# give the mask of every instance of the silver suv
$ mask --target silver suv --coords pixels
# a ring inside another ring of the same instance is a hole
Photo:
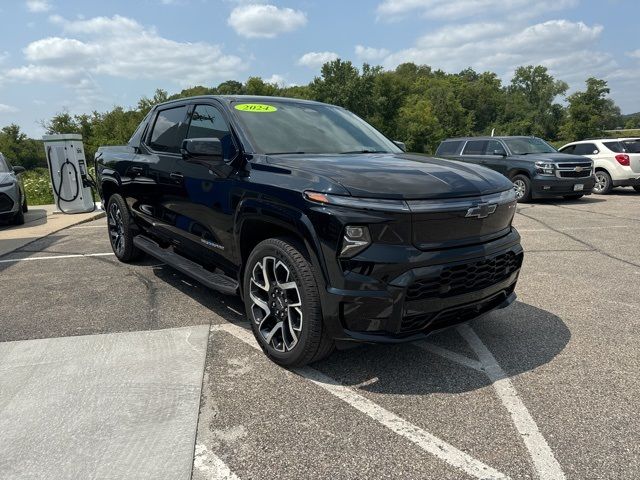
[[[26,170],[21,166],[12,167],[6,158],[0,152],[0,220],[9,221],[15,224],[20,225],[24,224],[24,214],[27,210],[27,200],[23,184],[18,175]]]

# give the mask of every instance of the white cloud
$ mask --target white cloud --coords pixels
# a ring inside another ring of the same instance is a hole
[[[606,54],[594,55],[595,46],[603,30],[599,25],[589,26],[581,22],[573,22],[565,20],[552,20],[521,28],[513,28],[505,23],[475,23],[458,25],[456,30],[446,26],[439,30],[423,36],[417,40],[414,47],[394,52],[385,58],[384,65],[391,68],[405,62],[414,62],[420,64],[426,64],[449,71],[459,71],[469,66],[479,71],[490,70],[504,76],[509,75],[518,65],[539,64],[547,66],[564,80],[569,76],[581,76],[582,80],[587,76],[606,71],[605,66],[611,64],[612,58]]]
[[[279,86],[286,86],[286,81],[285,77],[279,74],[274,74],[269,77],[264,79],[265,84],[266,83],[275,84]]]
[[[377,15],[379,20],[396,20],[416,11],[426,17],[451,20],[463,18],[502,15],[509,13],[512,18],[528,18],[537,16],[545,12],[562,10],[578,5],[578,0],[540,0],[533,2],[529,0],[458,0],[454,1],[448,0],[384,0],[377,6]]]
[[[0,114],[7,113],[15,113],[19,111],[17,108],[6,104],[0,103]]]
[[[97,87],[94,76],[108,76],[131,79],[146,78],[169,80],[184,86],[203,83],[208,84],[235,76],[245,67],[239,57],[224,54],[219,46],[202,42],[191,43],[174,41],[160,36],[155,29],[145,27],[132,19],[116,15],[112,17],[99,17],[76,20],[66,20],[58,15],[49,18],[54,25],[60,25],[64,33],[74,35],[78,38],[56,36],[34,41],[23,50],[27,61],[26,65],[10,69],[5,72],[4,78],[16,81],[38,81],[61,82],[90,91]]]
[[[324,64],[331,61],[335,60],[340,57],[337,53],[333,52],[326,51],[324,52],[309,52],[300,57],[297,62],[299,66],[300,65],[312,68],[320,68]]]
[[[26,6],[29,11],[33,13],[41,13],[46,12],[52,9],[52,6],[49,0],[26,0]]]
[[[360,45],[356,45],[355,49],[355,53],[358,58],[363,61],[377,61],[381,60],[390,54],[390,50],[383,48],[378,48],[368,47]]]
[[[633,51],[629,52],[628,51],[626,55],[633,58],[637,58],[640,59],[640,49]]]
[[[307,22],[307,18],[305,13],[301,11],[288,8],[280,8],[273,5],[252,3],[247,5],[241,5],[233,9],[228,18],[227,23],[235,30],[237,34],[249,38],[273,38],[283,33],[292,31],[304,26]]]

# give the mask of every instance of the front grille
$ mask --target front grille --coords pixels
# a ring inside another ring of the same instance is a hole
[[[503,281],[521,267],[523,255],[512,252],[508,252],[486,259],[469,263],[442,267],[440,271],[431,276],[417,280],[407,290],[406,301],[413,301],[431,298],[445,298],[482,289]]]
[[[0,212],[7,212],[12,210],[14,205],[13,201],[8,195],[4,193],[0,193]]]
[[[558,168],[563,169],[573,169],[578,166],[587,169],[591,169],[591,163],[585,162],[573,162],[571,163],[560,163],[558,164]]]
[[[591,170],[590,168],[587,170],[583,170],[579,172],[572,170],[561,170],[559,171],[560,177],[565,178],[581,178],[590,177],[591,175]]]
[[[404,317],[401,322],[400,333],[406,334],[423,330],[428,327],[428,331],[432,331],[465,322],[475,318],[498,307],[511,293],[514,289],[513,285],[506,291],[477,303],[437,313],[430,313]]]

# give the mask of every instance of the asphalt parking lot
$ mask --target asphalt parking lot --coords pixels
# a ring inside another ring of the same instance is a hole
[[[62,230],[0,258],[3,298],[0,352],[0,478],[188,478],[201,479],[398,478],[627,479],[640,477],[640,375],[640,193],[620,188],[608,197],[591,196],[577,201],[547,201],[519,206],[515,223],[521,233],[526,256],[517,291],[518,301],[510,308],[490,314],[467,325],[440,332],[426,342],[389,346],[364,346],[336,353],[325,361],[291,372],[274,365],[259,351],[244,320],[241,301],[216,294],[150,258],[133,265],[119,264],[111,254],[104,219]],[[73,394],[73,401],[57,398],[62,385]],[[98,450],[82,446],[102,440],[109,446]],[[95,466],[106,464],[111,467],[96,473]]]

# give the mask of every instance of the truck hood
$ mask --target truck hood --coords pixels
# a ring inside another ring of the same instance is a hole
[[[562,153],[542,153],[540,154],[514,155],[509,158],[514,158],[520,160],[535,162],[541,161],[548,162],[554,162],[558,163],[565,162],[588,162],[592,161],[589,158],[581,156]]]
[[[513,188],[512,183],[502,175],[486,168],[454,161],[412,154],[388,154],[353,154],[282,155],[266,157],[269,164],[307,172],[326,177],[340,184],[353,196],[375,198],[418,199],[446,198],[485,195],[507,190]]]

